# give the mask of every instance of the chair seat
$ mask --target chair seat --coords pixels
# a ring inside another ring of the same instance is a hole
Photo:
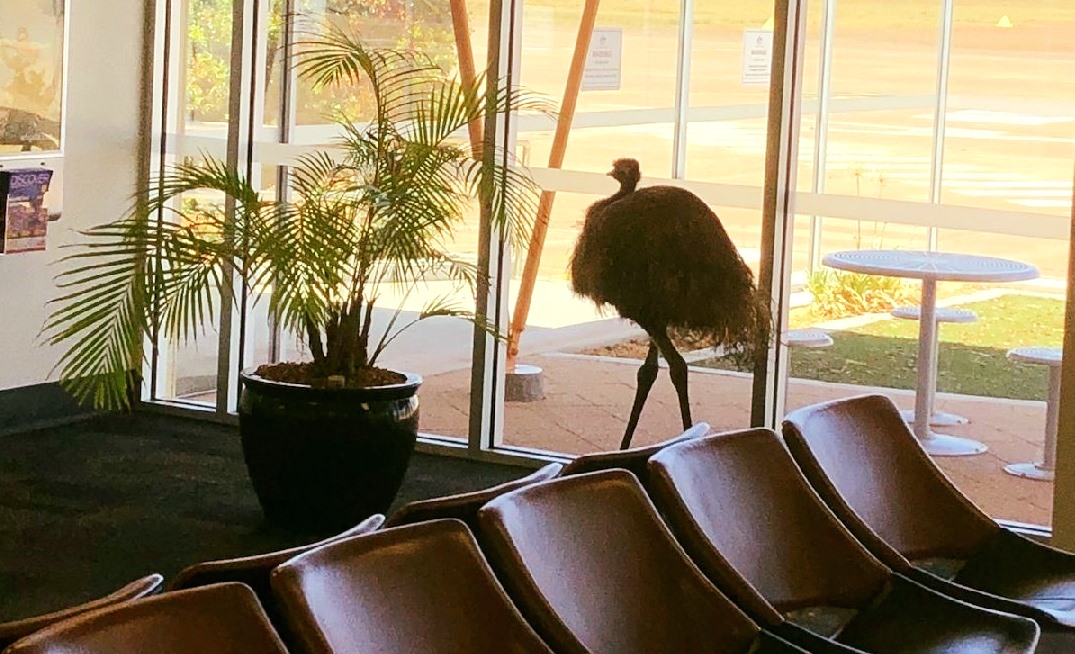
[[[1001,527],[966,498],[925,453],[890,399],[880,395],[863,395],[804,407],[789,414],[784,422],[785,443],[815,488],[860,540],[893,570],[949,597],[997,612],[1027,617],[1037,621],[1051,646],[1038,648],[1038,654],[1075,652],[1075,612],[1070,609],[1075,592],[1075,556],[1033,541]]]
[[[823,504],[772,430],[756,429],[719,434],[667,447],[650,460],[653,499],[687,552],[704,572],[761,624],[809,651],[886,654],[1010,654],[1033,652],[1040,630],[1031,619],[981,609],[942,595],[893,572],[871,556]],[[775,624],[768,614],[778,613]]]
[[[1022,363],[1037,364],[1052,366],[1059,366],[1062,362],[1062,349],[1058,347],[1034,346],[1016,347],[1008,351],[1007,356],[1010,360]]]
[[[914,566],[937,577],[947,580],[953,580],[966,563],[966,560],[946,557],[927,557],[929,558],[916,559],[912,562]]]
[[[985,611],[951,599],[898,575],[894,575],[888,588],[880,599],[857,614],[837,636],[836,641],[863,650],[880,654],[891,652],[914,652],[918,654],[947,654],[966,652],[1008,654],[1035,652],[1039,629],[1032,620],[1011,615]]]
[[[1016,601],[1045,612],[1058,622],[1069,627],[1075,627],[1075,557],[1024,538],[1007,530],[1002,530],[970,558],[953,581],[964,586]]]
[[[329,544],[299,556],[276,568],[270,581],[295,635],[296,645],[291,651],[309,654],[367,653],[398,654],[449,652],[509,652],[513,654],[552,654],[509,599],[465,524],[453,518],[400,526]]]
[[[839,634],[854,617],[858,613],[855,609],[843,607],[823,606],[812,606],[787,612],[784,617],[787,621],[799,626],[815,634],[828,638],[834,637]]]
[[[936,322],[964,323],[971,323],[977,321],[978,317],[973,311],[951,307],[936,307],[935,314]],[[919,320],[920,316],[920,307],[916,306],[894,308],[890,313],[893,317],[911,320]]]
[[[792,329],[784,333],[783,340],[784,344],[790,347],[821,348],[831,347],[834,343],[832,337],[826,332],[820,329],[813,328]]]

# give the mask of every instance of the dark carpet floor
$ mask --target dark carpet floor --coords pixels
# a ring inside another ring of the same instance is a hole
[[[159,415],[139,414],[123,416],[103,416],[75,424],[0,437],[0,621],[44,612],[103,595],[133,579],[156,571],[167,578],[193,562],[264,552],[309,542],[310,538],[275,528],[265,522],[245,472],[237,428]],[[411,500],[482,488],[522,476],[526,469],[416,453],[395,506]]]

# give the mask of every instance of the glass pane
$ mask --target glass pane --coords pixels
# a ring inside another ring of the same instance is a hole
[[[947,203],[1069,217],[1072,194],[1072,138],[1075,134],[1075,112],[1072,108],[1075,87],[1060,80],[1070,80],[1075,73],[1075,43],[1069,37],[1075,27],[1075,14],[1065,2],[1045,0],[1021,3],[1014,13],[999,15],[995,5],[978,0],[956,0],[955,7],[946,120],[942,198]]]
[[[182,51],[186,52],[184,108],[181,113],[187,131],[212,132],[225,132],[227,128],[227,117],[231,67],[230,48],[232,41],[232,0],[186,0],[186,47]]]
[[[668,0],[637,3],[604,3],[599,8],[590,52],[595,56],[612,41],[617,78],[608,90],[588,87],[602,70],[592,61],[584,75],[575,119],[567,143],[563,168],[577,173],[567,178],[571,192],[557,191],[517,363],[537,366],[543,370],[544,399],[539,402],[512,401],[510,378],[505,414],[505,444],[566,452],[574,454],[618,448],[630,415],[639,367],[648,352],[648,336],[636,323],[620,318],[611,306],[599,311],[590,300],[573,295],[567,270],[589,206],[615,192],[617,182],[580,173],[606,172],[615,158],[628,157],[639,159],[643,187],[670,181],[675,145],[677,58],[680,47],[680,2]],[[771,5],[760,2],[730,6],[695,3],[685,146],[685,177],[690,186],[719,216],[739,254],[756,273],[759,256],[761,190],[764,178],[765,120],[768,94],[767,79],[742,81],[744,30],[771,31]],[[692,419],[721,430],[749,426],[751,376],[712,350],[713,341],[697,334],[676,332],[672,342],[687,361]],[[566,10],[560,3],[527,3],[523,27],[523,85],[556,97],[562,97],[582,10]],[[683,431],[677,394],[663,367],[649,395],[632,443],[640,445],[664,440]],[[522,129],[518,139],[530,147],[530,166],[544,166],[552,146],[552,128],[548,131]],[[697,182],[713,181],[754,187],[742,206],[722,206],[723,190]],[[655,245],[640,233],[637,248],[640,262]],[[511,282],[513,307],[521,281],[518,268]],[[667,224],[676,225],[676,209],[671,209]]]
[[[227,128],[228,89],[230,80],[230,52],[232,21],[232,4],[230,0],[185,0],[175,7],[171,48],[172,56],[177,58],[182,75],[179,93],[168,97],[175,104],[165,115],[174,116],[175,123],[168,126],[165,137],[176,150],[182,149],[184,134],[205,135],[223,143]],[[207,320],[202,332],[192,339],[162,337],[156,354],[154,399],[190,402],[211,407],[215,405],[217,386],[217,359],[219,355],[219,320],[221,305],[215,297],[212,303],[213,319]],[[185,195],[175,202],[185,210],[197,206],[217,206],[223,201],[222,196],[199,192]],[[155,164],[166,168],[180,162],[177,155],[169,154]],[[175,215],[166,213],[160,219],[175,220]]]
[[[370,352],[386,339],[377,366],[423,375],[420,430],[443,436],[462,438],[467,435],[470,394],[470,369],[473,325],[458,317],[435,317],[414,322],[435,303],[448,304],[458,310],[473,311],[473,291],[438,273],[429,273],[416,286],[386,281],[367,293],[377,296],[370,329]],[[418,50],[453,75],[458,74],[458,54],[448,1],[391,0],[374,4],[344,0],[300,0],[297,5],[296,37],[303,41],[316,39],[329,25],[358,36],[365,47]],[[330,143],[339,128],[331,123],[342,116],[359,122],[372,116],[372,97],[367,86],[314,88],[309,81],[299,77],[295,88],[296,124],[287,145]],[[456,260],[471,263],[477,262],[477,205],[470,205],[461,221],[441,245]],[[267,310],[262,301],[250,307],[247,338],[256,343],[252,356],[258,363],[271,360]],[[484,64],[486,8],[469,2],[469,35],[478,72]],[[285,361],[307,360],[311,357],[304,336],[280,332],[277,359]],[[271,96],[274,79],[269,80]]]
[[[644,0],[629,6],[618,2],[601,3],[596,16],[594,42],[604,42],[609,62],[621,62],[617,76],[615,63],[606,66],[605,77],[599,65],[583,76],[574,120],[563,162],[564,169],[606,173],[614,159],[631,156],[642,161],[644,174],[665,178],[671,174],[671,135],[676,76],[678,0]],[[536,0],[525,3],[522,30],[521,86],[557,100],[563,99],[582,14],[582,3],[567,4],[553,0]],[[549,161],[555,125],[549,124],[545,130],[528,130],[519,136],[528,149],[530,165],[543,166]]]
[[[289,72],[284,57],[284,45],[283,41],[286,17],[286,0],[271,0],[268,12],[269,25],[264,43],[265,55],[265,98],[263,124],[267,126],[281,126],[281,111],[283,106],[282,87],[284,78]]]
[[[692,180],[756,185],[759,205],[764,177],[769,81],[763,62],[772,61],[772,2],[752,1],[735,3],[697,3],[692,38],[689,123],[687,129],[687,177]],[[752,222],[759,223],[756,215]]]
[[[972,212],[959,228],[939,231],[940,248],[966,250],[1029,262],[1039,269],[1042,277],[1025,285],[984,289],[999,296],[966,306],[976,309],[984,329],[989,315],[996,335],[973,348],[980,361],[996,362],[998,373],[992,376],[982,367],[964,383],[989,383],[989,390],[965,391],[999,398],[1001,403],[977,407],[973,417],[989,440],[989,468],[1036,474],[1031,464],[1042,461],[1046,427],[1046,403],[1049,387],[1049,366],[1016,362],[1004,354],[1013,347],[1062,345],[1072,191],[1072,138],[1075,134],[1075,86],[1056,83],[1075,75],[1075,46],[1068,37],[1075,25],[1075,14],[1068,3],[1045,0],[1001,8],[980,0],[956,0],[946,114],[942,201],[948,204],[1026,213],[1005,221],[1006,235],[982,231]],[[1052,484],[997,473],[995,483],[982,483],[971,466],[955,462],[945,467],[996,517],[1048,525],[1052,514]],[[1018,235],[1022,227],[1048,230],[1050,238]],[[940,391],[958,382],[941,378]]]
[[[64,0],[0,0],[0,14],[3,18],[0,28],[0,154],[33,151],[54,151],[60,149],[62,100],[64,84]]]
[[[1010,259],[1004,266],[1034,265],[1041,276],[1012,283],[939,281],[936,286],[937,308],[948,313],[937,325],[935,398],[927,432],[921,420],[915,432],[956,436],[967,456],[944,456],[932,435],[923,444],[943,471],[981,508],[994,517],[1040,524],[1051,521],[1052,483],[1018,475],[1041,476],[1046,427],[1049,366],[1018,361],[1009,350],[1029,346],[1059,347],[1062,338],[1071,200],[1072,138],[1075,118],[1069,110],[1073,89],[1054,80],[1071,77],[1073,46],[1058,35],[1070,32],[1074,16],[1057,2],[1035,2],[1007,15],[995,4],[977,0],[956,0],[946,96],[937,97],[939,2],[929,5],[895,5],[877,13],[868,2],[839,1],[834,34],[829,128],[799,154],[813,156],[813,147],[826,148],[819,204],[840,217],[823,216],[812,234],[810,216],[798,217],[795,247],[797,269],[806,271],[822,256],[840,250],[895,250],[900,257],[931,247],[928,228],[933,227],[939,252]],[[819,267],[807,274],[801,308],[793,301],[790,326],[822,328],[833,338],[831,347],[792,348],[788,408],[863,392],[885,393],[912,416],[916,401],[931,392],[918,378],[919,321],[890,314],[895,307],[921,305],[923,285],[918,279],[855,274]],[[931,174],[935,154],[944,153],[939,188]],[[817,123],[804,104],[803,135]],[[944,102],[944,125],[934,125],[938,102]],[[882,222],[880,215],[897,216],[901,222]]]
[[[941,21],[940,2],[890,5],[880,13],[874,0],[839,0],[836,5],[831,81],[831,97],[827,155],[825,161],[827,192],[866,197],[928,201],[934,103],[936,94],[938,35]]]
[[[351,35],[360,35],[363,46],[370,48],[398,48],[422,53],[445,70],[456,71],[458,59],[449,2],[445,0],[384,0],[372,3],[364,0],[297,0],[299,38],[309,38],[333,27]],[[298,125],[321,125],[340,115],[356,121],[368,119],[371,115],[370,97],[364,90],[338,86],[315,88],[310,80],[301,78],[297,82],[297,111],[296,120]],[[479,71],[484,68],[484,36],[487,26],[486,9],[469,6],[468,13],[472,46],[482,48],[474,57]]]
[[[186,338],[181,335],[161,338],[156,360],[156,386],[154,400],[175,400],[215,407],[217,383],[217,359],[219,352],[219,320],[221,305],[217,297],[211,300],[211,312],[214,318],[206,320],[202,330],[191,338]],[[185,211],[192,212],[199,208],[210,211],[223,205],[223,195],[207,192],[192,192],[183,195],[175,203]],[[173,214],[163,214],[161,220],[181,220]]]

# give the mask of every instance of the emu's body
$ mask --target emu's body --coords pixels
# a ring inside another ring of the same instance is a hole
[[[699,197],[684,189],[665,185],[636,189],[640,176],[638,161],[619,158],[609,174],[620,182],[620,191],[590,206],[571,261],[571,275],[574,292],[592,299],[597,305],[612,305],[622,317],[635,321],[647,332],[651,341],[647,357],[639,371],[635,401],[621,447],[628,448],[644,402],[657,374],[657,352],[665,357],[678,395],[684,428],[691,426],[686,364],[669,339],[668,328],[683,328],[710,333],[715,344],[736,348],[753,346],[766,318],[758,298],[751,270],[746,266],[714,212]]]

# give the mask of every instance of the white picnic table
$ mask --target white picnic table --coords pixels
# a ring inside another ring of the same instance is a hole
[[[936,456],[963,456],[983,453],[987,449],[985,445],[972,439],[937,433],[932,430],[929,423],[933,410],[933,394],[928,390],[935,387],[937,326],[936,319],[936,289],[938,281],[989,283],[1023,281],[1038,278],[1039,272],[1034,266],[1014,260],[971,254],[930,251],[900,250],[851,250],[831,253],[823,258],[823,264],[833,268],[856,273],[918,279],[922,282],[920,308],[917,362],[917,374],[913,430],[926,452]]]

